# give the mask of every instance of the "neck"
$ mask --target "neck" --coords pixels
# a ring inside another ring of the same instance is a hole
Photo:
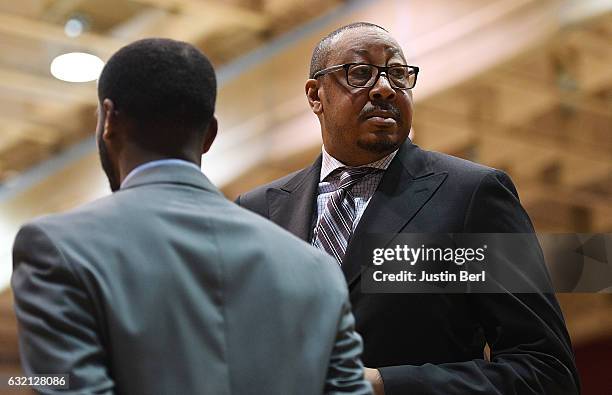
[[[119,159],[119,174],[120,182],[122,182],[129,173],[137,167],[148,162],[165,159],[179,159],[194,163],[199,166],[201,165],[201,156],[194,153],[189,153],[185,152],[173,154],[163,154],[146,150],[139,147],[126,148]]]
[[[327,153],[339,161],[348,166],[353,167],[366,165],[377,161],[382,159],[392,153],[395,149],[387,152],[383,152],[379,153],[375,152],[362,151],[357,153],[334,151],[336,150],[331,150],[324,146]]]

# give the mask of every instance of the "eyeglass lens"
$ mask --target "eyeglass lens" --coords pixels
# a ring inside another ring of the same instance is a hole
[[[358,64],[356,65],[351,65],[348,70],[347,75],[349,85],[357,87],[369,87],[373,86],[378,74],[378,68],[371,65]],[[391,66],[386,73],[390,82],[393,87],[401,89],[409,89],[413,87],[416,81],[416,74],[414,69],[408,66]]]

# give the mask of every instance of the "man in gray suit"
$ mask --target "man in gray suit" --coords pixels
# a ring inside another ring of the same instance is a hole
[[[363,379],[363,367],[360,361],[361,341],[355,330],[342,273],[334,261],[272,223],[227,201],[199,170],[201,155],[209,149],[216,135],[217,122],[213,114],[216,92],[215,74],[207,58],[191,45],[166,39],[146,39],[121,48],[108,62],[99,79],[97,140],[102,164],[114,194],[65,214],[43,217],[22,227],[14,244],[14,272],[12,278],[23,368],[27,374],[69,374],[69,393],[180,394],[308,394],[335,393],[370,394],[371,388]],[[36,388],[43,393],[61,392],[59,388]]]

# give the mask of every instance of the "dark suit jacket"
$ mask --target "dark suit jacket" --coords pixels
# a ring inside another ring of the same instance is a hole
[[[335,261],[277,226],[227,201],[200,171],[185,166],[167,165],[139,172],[116,193],[68,213],[41,218],[23,227],[15,240],[12,284],[19,327],[21,359],[26,374],[69,373],[71,394],[121,393],[126,394],[316,394],[327,393],[370,394],[371,388],[363,379],[360,337],[355,333],[345,281]]]
[[[364,366],[379,368],[384,382],[386,394],[576,394],[579,390],[579,382],[569,338],[560,309],[553,294],[545,293],[515,294],[365,294],[360,291],[360,266],[356,255],[366,233],[531,233],[533,228],[528,216],[520,204],[516,190],[508,176],[500,171],[436,152],[425,151],[407,141],[392,161],[361,219],[348,246],[342,269],[347,280],[357,329],[364,339]],[[241,196],[236,200],[239,204],[279,224],[304,240],[310,240],[321,165],[320,157],[313,165]],[[485,340],[492,350],[490,363],[482,357]]]

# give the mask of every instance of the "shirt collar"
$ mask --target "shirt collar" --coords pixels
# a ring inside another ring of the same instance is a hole
[[[180,159],[161,159],[144,163],[138,166],[131,171],[124,179],[121,184],[121,187],[123,187],[127,181],[133,177],[137,174],[145,170],[161,166],[172,165],[176,165],[190,167],[201,171],[200,167],[198,167],[195,163],[187,161]]]
[[[326,151],[324,145],[322,148],[322,164],[320,176],[320,182],[326,178],[335,170],[342,167],[348,167],[343,163],[332,156]],[[367,164],[362,165],[356,167],[370,167],[385,170],[387,169],[398,150],[393,151],[393,152],[377,161]]]

